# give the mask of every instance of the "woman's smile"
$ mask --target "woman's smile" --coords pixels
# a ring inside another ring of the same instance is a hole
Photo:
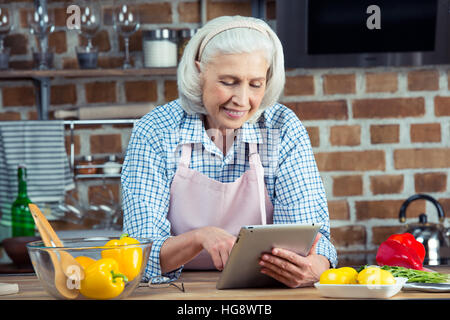
[[[244,111],[237,110],[235,109],[231,109],[226,107],[222,107],[222,109],[226,115],[232,119],[239,119],[243,117],[247,114],[248,111],[244,110]]]

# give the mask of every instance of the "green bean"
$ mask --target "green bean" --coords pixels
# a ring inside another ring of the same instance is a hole
[[[382,266],[381,268],[390,272],[391,272],[394,277],[404,277],[408,279],[407,283],[408,282],[433,283],[444,283],[450,281],[450,275],[436,272],[430,272],[422,270],[418,270],[395,266]]]

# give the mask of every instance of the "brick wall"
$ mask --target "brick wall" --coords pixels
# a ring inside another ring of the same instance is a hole
[[[450,78],[449,65],[436,66],[391,68],[288,69],[286,87],[280,101],[293,109],[307,127],[328,197],[333,241],[341,252],[372,251],[391,233],[399,231],[402,226],[398,221],[398,212],[403,201],[412,194],[421,192],[431,194],[443,204],[446,212],[450,216]],[[177,97],[175,76],[159,77],[136,77],[89,79],[62,79],[52,84],[51,111],[85,105],[107,105],[132,102],[145,102],[160,104]],[[202,18],[200,1],[149,1],[139,0],[134,2],[140,8],[143,23],[151,26],[198,27]],[[93,154],[99,159],[110,153],[124,156],[130,133],[130,126],[99,126],[78,126],[75,131],[76,155]],[[35,90],[31,81],[0,81],[0,121],[36,119]],[[66,1],[49,1],[50,6],[57,8],[57,27],[49,42],[56,52],[55,67],[60,68],[77,68],[74,49],[76,45],[84,43],[84,39],[72,31],[67,31],[64,26]],[[11,67],[21,69],[31,67],[31,47],[36,45],[25,29],[25,11],[32,9],[33,1],[13,1],[7,5],[16,9],[17,28],[6,40],[6,45],[13,48]],[[93,41],[101,50],[99,65],[104,68],[119,68],[123,60],[123,40],[118,38],[110,27],[104,27]],[[251,15],[251,1],[223,0],[219,1],[207,1],[206,19],[222,15]],[[414,202],[407,211],[408,222],[413,222],[421,212],[428,212],[430,221],[437,222],[435,209],[422,202]],[[136,67],[142,66],[141,32],[131,38],[131,53]],[[79,183],[80,197],[89,198],[104,182],[92,180]],[[266,16],[273,24],[275,16],[275,1],[267,1]],[[105,182],[119,200],[120,186],[117,179]],[[102,1],[105,7],[112,5],[113,1]]]
[[[443,203],[445,212],[450,212],[450,178],[449,174],[450,162],[450,131],[449,120],[450,102],[448,65],[417,68],[359,68],[299,70],[288,70],[286,88],[281,100],[296,112],[307,128],[310,135],[317,163],[328,195],[333,240],[340,250],[372,250],[391,233],[401,231],[398,219],[399,208],[407,197],[416,193],[428,193]],[[407,210],[408,223],[415,221],[420,213],[427,212],[430,220],[437,222],[436,210],[427,203],[416,201]]]

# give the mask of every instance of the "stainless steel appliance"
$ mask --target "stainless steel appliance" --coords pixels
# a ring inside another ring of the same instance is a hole
[[[436,199],[429,195],[423,194],[415,194],[407,199],[402,205],[400,210],[399,217],[400,222],[404,223],[406,220],[406,211],[411,202],[422,199],[429,201],[435,206],[439,219],[439,223],[430,223],[425,213],[420,214],[418,223],[408,224],[406,232],[411,233],[416,239],[424,245],[426,252],[424,263],[426,265],[433,265],[450,264],[450,255],[448,255],[450,246],[449,230],[444,227],[445,214],[442,206]]]

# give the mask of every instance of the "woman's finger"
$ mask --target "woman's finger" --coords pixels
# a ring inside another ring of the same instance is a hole
[[[310,266],[310,262],[304,257],[289,250],[279,248],[276,248],[272,249],[272,256],[277,257],[281,260],[288,261],[291,265],[295,265],[297,268],[302,269],[309,268]]]
[[[210,255],[214,265],[218,270],[223,270],[225,264],[228,258],[230,252],[236,240],[236,237],[228,233],[222,229],[214,227],[205,227],[201,229],[201,243],[203,247]]]
[[[223,242],[215,245],[210,252],[214,265],[219,271],[223,270],[224,267],[228,259],[230,251],[231,251],[230,243],[226,241]]]
[[[273,272],[286,279],[297,278],[301,278],[301,270],[289,261],[270,254],[263,254],[260,263],[261,266],[272,271]]]
[[[219,252],[221,261],[221,265],[222,265],[220,269],[219,268],[217,269],[221,271],[224,268],[229,257],[231,250],[232,249],[228,246],[226,247],[222,247]]]
[[[280,269],[276,269],[270,268],[270,264],[266,264],[266,267],[263,267],[261,270],[262,273],[267,275],[282,283],[287,286],[291,288],[295,288],[301,286],[302,283],[301,278],[293,276],[293,275],[288,272],[280,272]]]
[[[294,287],[291,283],[290,278],[283,277],[283,276],[272,270],[268,268],[262,268],[260,272],[280,282],[289,287]]]
[[[216,269],[221,270],[223,269],[223,256],[225,256],[223,247],[220,243],[216,243],[210,246],[204,247],[211,257],[211,258]]]
[[[208,253],[210,254],[210,255],[214,265],[217,270],[221,271],[223,268],[222,259],[219,251],[213,251]]]

